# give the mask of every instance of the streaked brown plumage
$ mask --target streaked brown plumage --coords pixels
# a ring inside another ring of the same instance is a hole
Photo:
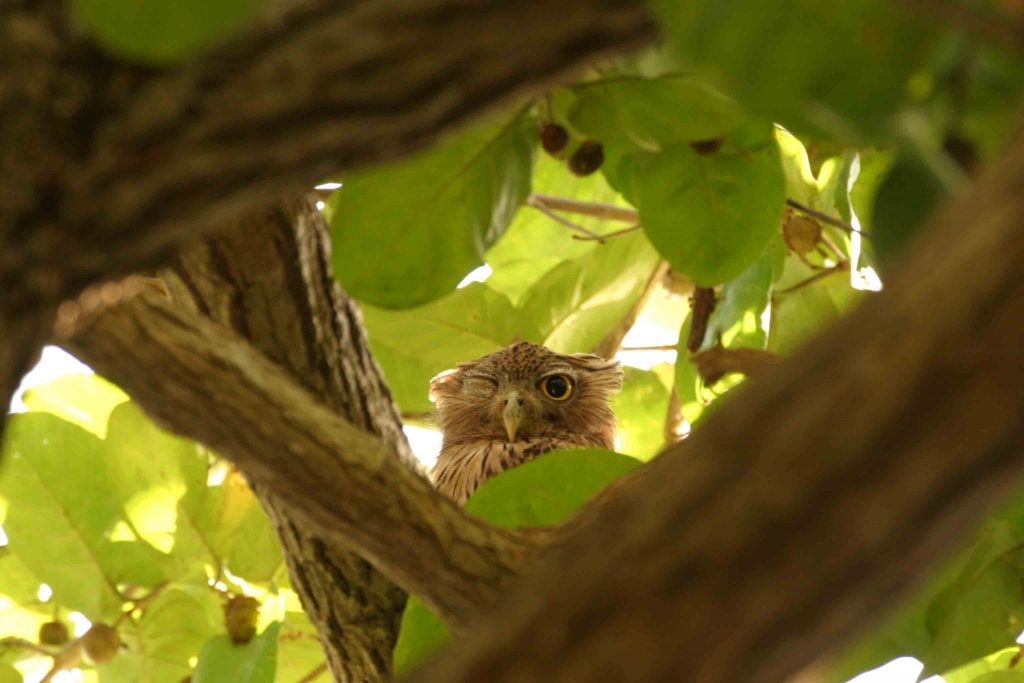
[[[430,395],[437,407],[443,438],[442,448],[432,472],[434,482],[440,492],[461,504],[489,477],[549,451],[561,448],[614,447],[615,419],[609,405],[609,397],[621,388],[622,373],[616,362],[587,354],[563,355],[536,344],[520,342],[439,375],[431,381]]]

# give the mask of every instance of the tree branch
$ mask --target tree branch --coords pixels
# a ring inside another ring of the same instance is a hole
[[[279,198],[302,192],[329,175],[406,155],[473,116],[546,85],[594,59],[650,40],[654,24],[641,0],[526,0],[512,3],[495,0],[388,0],[348,3],[312,0],[278,3],[244,35],[181,67],[160,70],[127,65],[100,53],[67,16],[63,1],[0,3],[0,178],[0,310],[0,403],[5,405],[51,324],[57,305],[93,283],[160,265],[180,244],[212,227],[268,210]]]
[[[355,550],[408,591],[414,592],[455,628],[463,628],[478,611],[494,603],[523,565],[534,546],[521,535],[492,527],[468,515],[435,492],[428,481],[400,462],[384,442],[335,414],[242,339],[209,320],[177,310],[159,296],[147,291],[86,316],[65,345],[99,372],[126,390],[151,416],[168,429],[202,442],[233,461],[253,482],[287,504],[295,520],[308,533]]]
[[[284,205],[260,220],[248,221],[228,228],[182,252],[161,274],[162,284],[175,305],[211,319],[245,339],[338,414],[368,432],[382,437],[388,448],[410,467],[418,466],[407,445],[396,411],[377,365],[369,355],[354,302],[346,297],[330,273],[330,238],[322,215],[309,200]],[[336,681],[371,681],[390,680],[392,655],[406,595],[359,556],[310,533],[294,520],[292,512],[264,487],[256,485],[255,492],[277,532],[289,570],[291,581],[319,637]]]
[[[571,526],[579,530],[553,549],[470,637],[411,677],[412,681],[628,680],[637,682],[685,679],[697,682],[774,682],[786,680],[880,618],[917,584],[924,569],[959,546],[965,533],[1019,480],[1024,464],[1024,250],[1018,228],[1024,221],[1024,138],[1012,145],[1009,157],[939,215],[932,229],[908,251],[910,259],[884,290],[775,369],[750,381],[691,435],[603,496],[601,506],[585,508]]]

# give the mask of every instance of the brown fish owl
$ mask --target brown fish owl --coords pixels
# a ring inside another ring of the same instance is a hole
[[[610,396],[621,388],[622,373],[617,362],[586,354],[563,355],[529,342],[520,342],[439,375],[431,381],[430,396],[436,404],[443,436],[443,444],[432,474],[436,488],[460,505],[488,478],[549,451],[562,448],[614,447],[615,419],[609,404]]]

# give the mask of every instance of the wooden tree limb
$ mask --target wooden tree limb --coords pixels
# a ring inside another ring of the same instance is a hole
[[[308,533],[358,552],[407,591],[415,593],[456,629],[462,628],[483,608],[493,604],[524,565],[535,544],[515,532],[494,528],[472,517],[435,492],[429,482],[402,463],[382,440],[341,418],[244,340],[205,318],[183,312],[153,292],[144,292],[84,317],[77,332],[64,343],[74,354],[127,391],[146,412],[169,430],[199,440],[234,462],[257,487],[264,487],[289,507],[293,519]]]
[[[159,273],[174,305],[204,316],[235,332],[284,369],[332,410],[369,433],[380,436],[389,449],[410,467],[418,465],[408,448],[395,407],[363,337],[358,310],[331,276],[329,235],[322,215],[308,199],[283,205],[260,220],[241,222],[187,248]],[[390,680],[392,655],[406,594],[359,556],[302,528],[290,511],[263,485],[254,488],[277,533],[288,566],[292,584],[318,634],[335,681],[368,682]]]
[[[180,244],[210,228],[262,212],[329,175],[406,155],[471,117],[545,85],[596,58],[651,39],[654,25],[641,0],[528,0],[513,3],[496,0],[388,0],[340,3],[323,0],[281,0],[247,31],[207,55],[173,69],[150,69],[122,63],[99,52],[71,20],[61,0],[16,1],[0,4],[0,178],[0,337],[7,347],[0,354],[0,403],[4,403],[39,347],[39,331],[48,329],[58,305],[93,283],[160,265]]]
[[[909,250],[909,260],[882,291],[779,367],[749,382],[691,435],[602,497],[602,506],[586,508],[571,526],[577,530],[545,556],[538,566],[460,645],[409,678],[417,682],[622,680],[768,683],[786,680],[890,611],[936,560],[947,556],[1024,472],[1024,240],[1024,141],[1014,143],[1007,158],[939,215],[931,230]]]

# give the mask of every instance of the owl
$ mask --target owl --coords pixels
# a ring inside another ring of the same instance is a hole
[[[443,438],[442,448],[432,472],[433,481],[440,492],[461,505],[488,478],[552,450],[563,448],[614,447],[615,419],[609,404],[610,397],[621,388],[622,374],[617,362],[586,354],[562,355],[537,344],[518,342],[498,351],[440,374],[431,381],[430,396],[435,403]]]

